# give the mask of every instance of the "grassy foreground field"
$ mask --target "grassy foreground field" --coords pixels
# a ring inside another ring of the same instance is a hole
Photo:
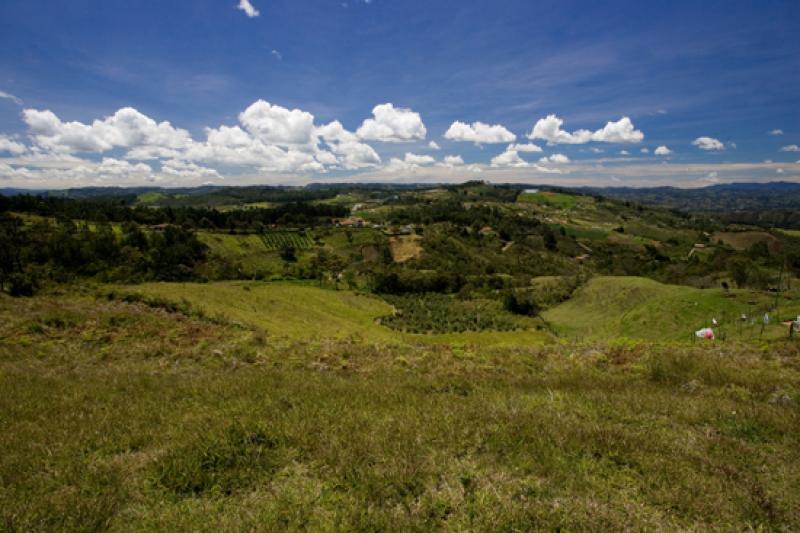
[[[773,344],[766,352],[730,344],[722,348],[648,348],[644,345],[559,345],[481,350],[309,340],[287,344],[252,329],[200,320],[146,306],[68,295],[14,300],[0,296],[0,526],[8,531],[215,531],[248,530],[379,531],[582,529],[796,529],[800,527],[800,361],[796,344]]]

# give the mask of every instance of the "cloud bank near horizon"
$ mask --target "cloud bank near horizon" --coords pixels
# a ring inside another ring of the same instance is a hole
[[[724,181],[770,181],[775,179],[800,181],[800,163],[680,163],[678,150],[661,145],[655,148],[641,147],[636,158],[627,150],[616,149],[617,157],[596,158],[605,151],[592,146],[588,159],[579,153],[566,155],[557,148],[591,144],[640,145],[646,137],[629,116],[607,121],[601,128],[566,131],[563,119],[553,113],[536,121],[527,134],[518,135],[505,125],[455,120],[440,137],[431,138],[420,112],[388,102],[377,105],[353,132],[338,121],[320,123],[310,111],[291,109],[260,99],[239,113],[235,124],[205,127],[202,137],[193,137],[188,130],[166,121],[159,121],[127,106],[108,116],[85,122],[63,120],[50,109],[23,108],[20,117],[26,128],[25,135],[0,134],[0,186],[31,188],[55,188],[89,186],[133,186],[140,185],[187,186],[206,184],[298,184],[319,181],[387,181],[456,182],[479,177],[491,181],[522,181],[570,185],[667,185],[699,186]],[[711,155],[736,146],[705,135],[686,144]],[[467,161],[457,150],[464,142],[480,148],[482,159]],[[524,136],[531,141],[544,141],[546,149],[532,142],[517,144],[517,139]],[[483,153],[484,147],[499,146],[491,153]],[[790,153],[796,145],[787,145],[781,151]],[[443,152],[438,158],[428,152]]]

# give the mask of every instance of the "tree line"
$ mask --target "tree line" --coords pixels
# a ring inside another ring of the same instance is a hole
[[[68,282],[81,277],[95,277],[104,281],[134,282],[152,280],[196,280],[200,277],[196,269],[206,256],[207,248],[189,229],[180,226],[168,225],[162,231],[144,232],[136,223],[126,222],[116,228],[108,223],[77,223],[61,216],[54,221],[43,220],[24,227],[22,219],[5,213],[0,215],[0,290],[15,296],[31,295],[46,282]]]
[[[93,222],[112,222],[116,223],[131,222],[143,225],[171,224],[196,229],[200,229],[257,232],[272,224],[287,226],[308,227],[328,224],[335,218],[346,217],[349,213],[348,208],[338,205],[291,202],[267,208],[241,209],[223,212],[210,207],[173,207],[155,208],[143,206],[127,206],[124,200],[105,199],[79,200],[62,198],[21,195],[9,197],[0,196],[0,213],[14,212],[35,214],[45,217],[56,217]]]

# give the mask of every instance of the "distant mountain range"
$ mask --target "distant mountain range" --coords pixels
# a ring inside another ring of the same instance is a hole
[[[715,213],[723,213],[759,210],[793,210],[800,209],[800,183],[772,182],[770,183],[749,183],[721,184],[695,189],[683,189],[671,187],[641,188],[589,188],[575,189],[581,192],[601,195],[622,200],[651,205],[657,205],[684,211]]]
[[[166,194],[180,194],[205,193],[228,189],[326,189],[330,188],[341,189],[363,188],[378,189],[415,189],[442,186],[453,184],[407,183],[402,184],[386,183],[355,182],[351,183],[315,183],[300,187],[258,185],[237,187],[209,185],[183,188],[143,187],[88,187],[64,189],[40,189],[0,188],[0,194],[7,196],[22,194],[57,196],[75,198],[107,197],[136,195],[151,192],[162,192]],[[707,187],[687,189],[666,186],[647,188],[615,187],[591,187],[569,188],[577,192],[619,197],[629,197],[634,198],[661,195],[677,198],[687,198],[724,193],[736,194],[743,193],[761,193],[769,195],[776,193],[800,193],[800,183],[782,182],[771,182],[767,183],[732,183],[712,185]],[[497,184],[503,186],[522,189],[526,188],[561,189],[565,188],[536,184]]]

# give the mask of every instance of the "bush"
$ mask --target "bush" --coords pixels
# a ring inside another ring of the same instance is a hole
[[[9,295],[16,297],[32,297],[40,285],[37,276],[30,272],[18,272],[13,274],[9,278]]]
[[[504,297],[504,302],[503,306],[505,310],[517,315],[536,316],[540,313],[540,308],[530,295],[521,295],[511,292]]]

